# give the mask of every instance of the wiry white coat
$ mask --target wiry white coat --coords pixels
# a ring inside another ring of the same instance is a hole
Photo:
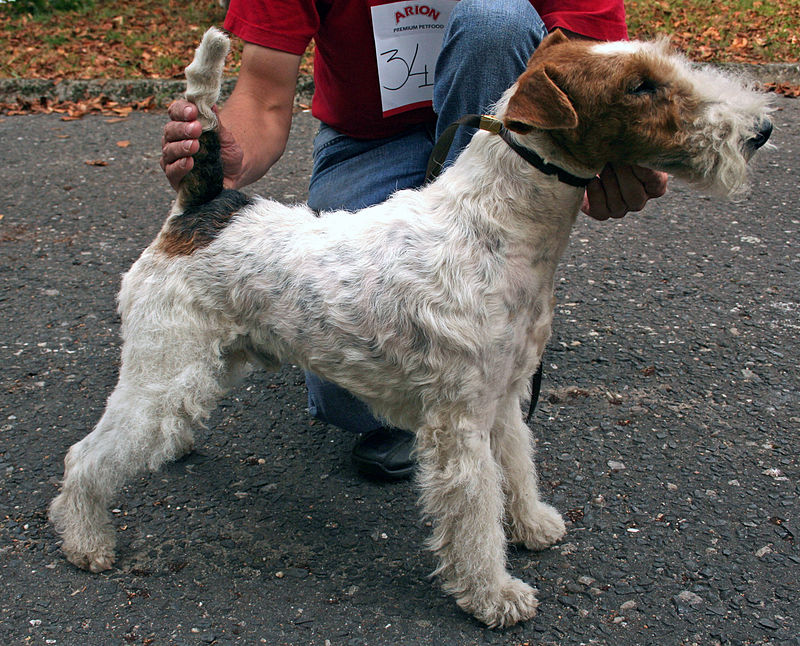
[[[533,616],[537,603],[533,589],[506,572],[506,537],[538,550],[558,540],[566,530],[559,513],[539,499],[531,436],[519,409],[552,327],[554,274],[584,193],[532,168],[497,137],[480,131],[457,161],[437,181],[418,190],[400,191],[382,204],[355,213],[335,212],[316,217],[308,208],[259,199],[236,214],[213,241],[187,255],[165,254],[163,242],[180,207],[176,208],[158,239],[143,253],[124,278],[119,298],[124,344],[119,382],[95,431],[69,449],[62,492],[51,505],[51,518],[62,537],[68,559],[96,572],[112,565],[114,538],[105,506],[124,480],[145,467],[154,468],[192,448],[191,426],[206,418],[222,393],[256,361],[271,367],[289,360],[347,388],[389,423],[416,431],[423,508],[433,521],[432,548],[440,559],[436,574],[460,606],[491,626],[511,624]],[[710,157],[683,171],[702,183],[726,174],[727,165],[738,168],[737,183],[743,178],[743,145],[715,145],[715,132],[725,130],[701,116],[682,133],[687,160]],[[536,130],[518,139],[568,169],[590,175],[604,165],[601,149],[590,163],[560,151],[547,134]],[[587,55],[633,56],[642,49],[628,45]],[[502,120],[516,91],[516,85],[501,99],[496,111]],[[753,117],[727,114],[729,126]]]

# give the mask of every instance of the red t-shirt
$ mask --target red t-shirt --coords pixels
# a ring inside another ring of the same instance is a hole
[[[313,37],[316,47],[314,70],[315,92],[312,103],[312,114],[337,130],[354,137],[367,139],[392,136],[411,126],[435,119],[432,108],[420,108],[385,117],[382,113],[376,58],[369,4],[367,0],[231,0],[224,25],[227,30],[248,42],[298,55],[302,54]],[[558,27],[600,40],[618,40],[627,38],[623,0],[530,0],[550,31]]]

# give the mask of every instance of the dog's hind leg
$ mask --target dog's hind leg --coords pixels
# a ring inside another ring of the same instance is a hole
[[[510,542],[524,544],[528,549],[541,550],[558,541],[566,532],[565,524],[558,510],[540,500],[537,472],[534,461],[533,438],[530,430],[524,421],[517,397],[508,396],[499,410],[492,433],[492,450],[503,471],[506,497],[506,520],[510,528]]]
[[[159,338],[141,337],[134,343],[129,340],[123,350],[123,365],[118,383],[97,426],[91,433],[71,447],[66,457],[62,491],[50,505],[50,519],[63,539],[63,550],[69,560],[79,567],[97,572],[110,568],[114,559],[115,537],[107,507],[112,497],[126,480],[147,468],[155,470],[166,461],[177,458],[191,449],[193,442],[191,426],[207,416],[228,385],[232,370],[241,365],[244,355],[222,356],[218,346],[195,344],[193,352],[187,344],[188,336],[162,333]]]
[[[425,513],[433,519],[434,534],[429,544],[440,560],[436,572],[446,591],[454,596],[459,606],[492,627],[510,625],[533,616],[538,605],[533,588],[508,573],[506,567],[506,541],[503,526],[503,498],[501,470],[491,453],[488,425],[464,423],[455,428],[440,429],[432,428],[422,429],[418,434],[418,475]]]
[[[192,449],[191,424],[206,418],[240,366],[245,365],[244,352],[223,353],[223,340],[214,336],[213,324],[199,325],[197,321],[208,321],[207,312],[192,312],[198,298],[174,269],[179,259],[210,243],[227,223],[231,212],[221,214],[201,209],[223,191],[223,173],[216,127],[217,119],[211,108],[218,98],[225,57],[229,47],[229,39],[213,27],[207,31],[188,70],[186,97],[197,104],[205,139],[192,171],[182,182],[173,211],[155,247],[161,254],[144,254],[124,278],[119,300],[125,340],[119,381],[95,430],[70,448],[66,458],[62,493],[50,504],[50,519],[63,538],[63,549],[69,560],[79,566],[97,572],[110,568],[113,561],[115,539],[106,505],[125,480],[146,467],[154,469]],[[165,258],[169,258],[173,272],[163,270]],[[234,199],[241,206],[241,196]],[[195,212],[184,212],[190,206]]]

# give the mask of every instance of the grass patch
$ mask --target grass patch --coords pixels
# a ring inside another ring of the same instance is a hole
[[[45,15],[60,12],[80,10],[86,9],[94,5],[94,0],[0,0],[0,11],[17,14]]]
[[[12,3],[0,1],[0,47],[5,54],[0,59],[0,77],[33,78],[180,78],[206,28],[224,23],[224,10],[211,0],[188,2],[182,0],[16,0]],[[673,0],[627,0],[626,4],[630,37],[645,38],[667,33],[675,45],[696,60],[714,62],[796,62],[800,53],[800,0],[695,0],[688,2]],[[234,38],[233,53],[228,59],[227,74],[237,74],[241,58],[241,43]],[[72,8],[56,13],[21,9],[39,4]],[[301,65],[304,72],[311,69],[310,49]]]
[[[668,35],[673,43],[695,60],[714,62],[797,62],[800,54],[800,0],[783,0],[776,2],[765,0],[694,0],[690,3],[676,0],[627,0],[626,7],[630,36],[645,39],[662,34]]]
[[[92,5],[65,12],[46,14],[22,14],[0,10],[0,46],[6,55],[0,59],[0,77],[28,78],[180,78],[203,33],[210,26],[223,24],[225,11],[215,2],[188,3],[182,0],[132,0],[125,2],[96,0]],[[237,42],[228,63],[228,73],[236,73],[240,59],[241,45]]]

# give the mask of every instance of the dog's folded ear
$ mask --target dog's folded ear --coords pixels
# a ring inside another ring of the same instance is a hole
[[[578,126],[578,116],[567,95],[561,90],[548,73],[545,65],[527,69],[518,80],[516,90],[510,99],[503,119],[505,128],[524,135],[534,129],[570,129]]]

